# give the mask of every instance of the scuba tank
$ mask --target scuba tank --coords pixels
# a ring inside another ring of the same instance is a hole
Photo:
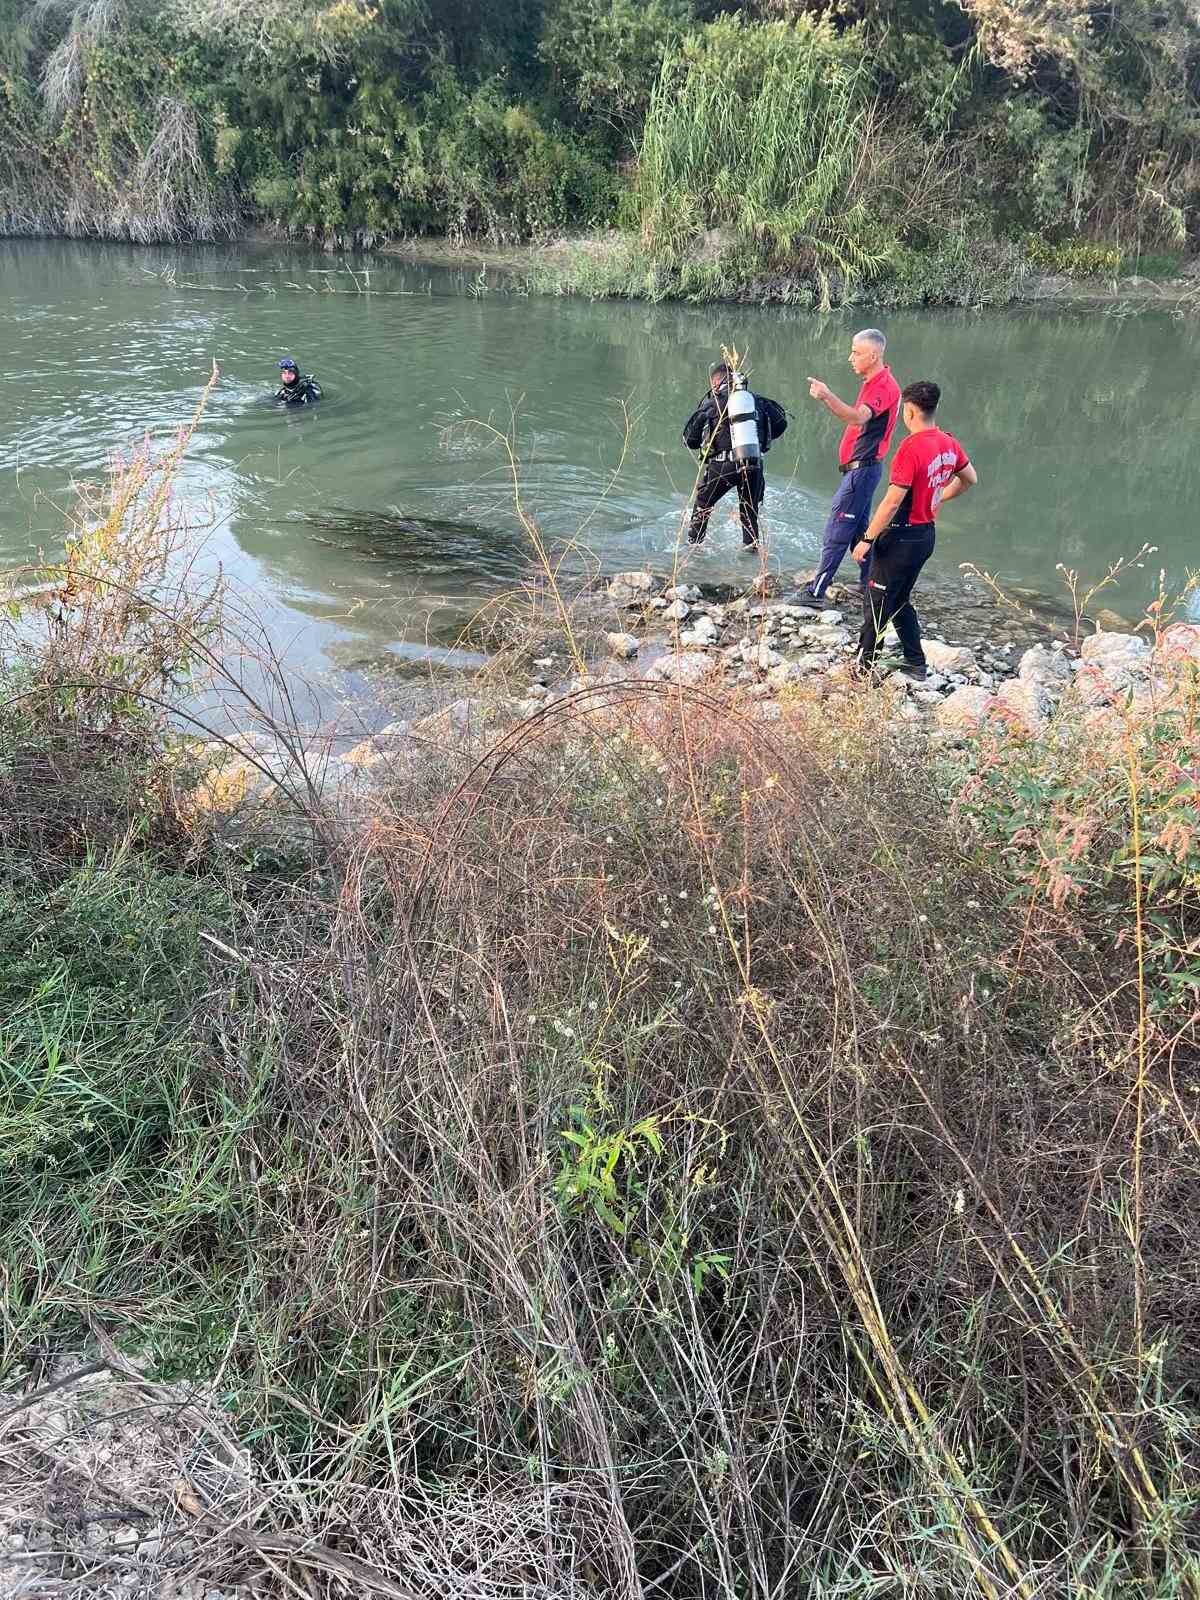
[[[727,417],[733,456],[738,462],[756,463],[760,458],[760,444],[756,416],[757,406],[755,397],[747,388],[745,375],[736,371],[731,374],[731,385],[727,403]]]

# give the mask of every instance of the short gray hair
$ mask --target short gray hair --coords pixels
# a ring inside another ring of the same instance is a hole
[[[885,334],[877,328],[867,328],[860,331],[853,336],[852,342],[867,341],[878,347],[881,351],[885,349],[887,342]]]

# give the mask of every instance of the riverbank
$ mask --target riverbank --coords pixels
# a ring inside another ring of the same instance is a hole
[[[224,672],[221,591],[163,587],[162,539],[186,533],[166,475],[142,462],[40,595],[5,613],[0,708],[0,970],[6,1160],[0,1167],[0,1305],[3,1315],[0,1573],[154,1597],[293,1593],[615,1600],[846,1585],[970,1594],[1133,1593],[1194,1591],[1199,1286],[1187,1218],[1200,1175],[1193,1100],[1200,1082],[1200,817],[1196,805],[1200,632],[1155,609],[1136,631],[1046,617],[947,597],[936,707],[898,683],[854,684],[842,672],[847,617],[798,608],[789,590],[707,594],[631,570],[564,605],[551,584],[513,604],[502,651],[469,707],[395,735],[348,798],[304,766],[283,669],[245,714],[291,761],[244,742],[271,794],[204,791],[215,758],[177,718],[198,677]]]
[[[479,240],[416,238],[387,243],[378,252],[411,264],[449,267],[476,274],[480,293],[492,287],[536,294],[726,304],[822,307],[855,303],[899,309],[935,305],[1038,305],[1102,309],[1115,316],[1161,310],[1183,314],[1200,309],[1200,258],[1155,256],[1151,273],[1138,270],[1139,260],[1113,251],[1113,268],[1105,274],[1048,271],[1036,258],[989,241],[912,259],[904,272],[854,286],[838,284],[811,271],[765,273],[719,262],[721,241],[714,237],[684,269],[664,270],[629,237],[610,230],[518,246],[495,246]],[[1062,246],[1062,259],[1070,259],[1069,246]]]

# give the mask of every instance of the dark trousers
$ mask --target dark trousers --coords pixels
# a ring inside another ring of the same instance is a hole
[[[865,666],[871,666],[878,652],[881,638],[889,623],[894,622],[906,663],[915,666],[925,666],[918,615],[910,599],[917,576],[934,550],[935,532],[933,523],[900,527],[893,526],[880,535],[873,547],[863,602],[864,618],[859,640],[859,660]]]
[[[808,586],[813,598],[822,598],[835,576],[840,565],[869,526],[873,498],[882,473],[882,463],[877,458],[845,472],[833,501],[824,531],[822,548],[816,573]],[[859,577],[860,584],[865,583],[866,567],[865,563]]]
[[[729,460],[705,462],[698,481],[688,533],[689,543],[703,542],[712,510],[729,490],[737,489],[743,545],[757,545],[759,533],[759,510],[765,494],[765,480],[761,463],[745,463]]]

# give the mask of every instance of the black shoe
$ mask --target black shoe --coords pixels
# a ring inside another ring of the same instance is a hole
[[[928,671],[926,665],[922,663],[911,663],[905,662],[897,670],[904,677],[915,683],[925,682],[928,677]]]
[[[798,600],[801,605],[808,605],[823,609],[827,606],[825,600],[813,593],[811,586],[805,585],[799,590]]]

